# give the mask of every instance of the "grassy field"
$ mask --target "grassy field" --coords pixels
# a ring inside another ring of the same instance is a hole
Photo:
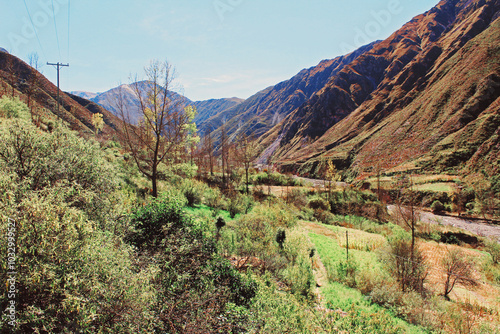
[[[229,212],[224,210],[218,210],[216,211],[209,207],[203,204],[201,205],[197,205],[194,207],[185,207],[184,210],[185,211],[195,217],[199,218],[203,218],[214,217],[214,214],[216,215],[215,217],[221,217],[227,222],[237,218],[240,215],[238,214],[234,217],[236,218],[231,218]]]
[[[498,267],[491,264],[491,257],[487,252],[460,246],[420,240],[419,246],[425,257],[428,268],[428,274],[425,287],[435,298],[428,300],[440,306],[434,306],[425,311],[434,324],[442,322],[445,332],[461,332],[468,320],[474,329],[469,333],[497,333],[500,313],[500,291]],[[376,313],[397,324],[397,328],[403,328],[403,333],[426,333],[426,329],[411,325],[395,316],[392,311],[371,303],[370,298],[362,294],[364,281],[367,277],[390,284],[390,276],[380,261],[381,256],[389,251],[386,236],[370,233],[354,229],[302,221],[302,226],[308,231],[308,235],[317,250],[318,260],[324,267],[328,280],[318,289],[322,304],[327,308],[339,312],[349,312],[355,309],[361,312]],[[446,277],[442,264],[445,257],[453,249],[461,251],[463,256],[473,260],[473,276],[479,284],[475,286],[463,286],[460,282],[450,294],[451,302],[441,297]],[[349,260],[356,267],[354,283],[342,276],[340,269],[345,268],[346,260],[346,231],[349,236]]]
[[[415,190],[423,191],[444,192],[453,192],[455,183],[451,182],[438,182],[436,183],[432,183],[418,184],[415,186]]]
[[[415,190],[429,191],[442,192],[448,192],[453,191],[453,188],[456,182],[460,180],[458,176],[441,174],[442,175],[414,175],[411,179],[415,186]],[[381,188],[386,189],[392,189],[396,180],[396,176],[382,176],[380,179],[380,184]],[[370,183],[373,190],[377,188],[378,181],[376,177],[371,177],[365,180]]]
[[[391,323],[391,329],[386,329],[388,333],[426,333],[428,332],[416,326],[411,325],[396,317],[388,310],[370,302],[359,290],[348,287],[340,283],[331,281],[320,289],[320,293],[323,305],[327,308],[339,312],[344,312],[347,314],[355,312],[358,317],[363,317],[363,314],[373,315],[377,315],[376,319],[384,319],[384,321]],[[314,244],[329,276],[335,275],[335,271],[339,264],[346,261],[346,251],[335,237],[337,232],[342,233],[342,228],[332,228],[334,234],[324,235],[313,233],[309,233],[309,237]],[[381,270],[376,253],[369,251],[363,251],[354,249],[349,251],[350,259],[357,263],[359,267],[373,272]],[[364,235],[357,233],[362,231],[348,230],[352,235],[354,241],[358,241],[365,240]],[[373,235],[376,238],[380,236]]]

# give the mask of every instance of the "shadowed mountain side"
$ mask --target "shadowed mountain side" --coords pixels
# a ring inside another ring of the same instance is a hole
[[[303,70],[289,80],[267,88],[257,93],[242,103],[210,118],[197,125],[201,130],[210,129],[219,129],[224,122],[229,136],[233,136],[239,132],[261,136],[275,125],[280,123],[288,114],[300,106],[326,85],[336,74],[362,54],[372,48],[377,43],[374,42],[359,49],[348,55],[329,60],[324,60],[316,66]],[[214,138],[218,139],[218,130],[214,134]]]
[[[228,109],[241,104],[244,100],[239,98],[233,97],[234,98],[212,99],[204,101],[198,101],[191,103],[197,108],[197,114],[194,120],[195,124],[200,124],[204,122],[211,117],[220,113]]]
[[[334,160],[339,167],[354,167],[358,173],[371,173],[375,167],[387,169],[418,158],[410,167],[448,168],[466,163],[473,155],[477,161],[491,161],[492,157],[484,157],[485,151],[492,152],[498,139],[493,138],[498,127],[499,65],[499,16],[500,4],[499,0],[443,1],[425,14],[416,17],[386,40],[378,44],[370,51],[362,55],[333,78],[328,85],[301,107],[288,116],[281,125],[270,131],[260,142],[271,145],[281,135],[280,146],[274,153],[274,160],[279,162],[287,169],[297,170],[296,162],[303,163],[302,172],[314,172],[320,155]],[[482,157],[477,156],[478,147],[482,147]]]

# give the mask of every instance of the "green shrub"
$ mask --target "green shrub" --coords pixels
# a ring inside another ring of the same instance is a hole
[[[329,211],[330,209],[330,203],[328,203],[328,201],[318,196],[316,196],[314,197],[309,199],[308,203],[308,207],[313,208],[311,209],[318,210]]]
[[[445,209],[445,205],[444,207],[443,203],[438,200],[437,200],[432,203],[431,208],[434,214],[435,213],[442,213]]]
[[[114,170],[104,158],[98,144],[84,140],[62,126],[49,133],[42,132],[29,123],[19,120],[7,121],[0,133],[0,232],[5,235],[10,219],[16,222],[17,268],[17,307],[18,332],[36,332],[42,329],[48,332],[64,332],[70,328],[75,332],[113,332],[132,333],[151,332],[153,320],[152,305],[156,297],[154,291],[149,283],[153,270],[142,270],[135,267],[132,248],[124,243],[116,233],[118,222],[111,224],[114,214],[113,199],[117,184]],[[6,258],[7,248],[3,237],[0,241],[0,256]],[[7,281],[5,263],[0,271],[0,280]],[[2,330],[6,329],[3,321]]]
[[[474,202],[470,202],[466,204],[467,213],[470,214],[472,214],[474,211],[475,207],[475,203]]]
[[[286,193],[286,202],[294,205],[295,207],[300,209],[306,207],[308,203],[307,197],[306,195],[306,191],[299,189],[295,188]]]
[[[346,317],[341,319],[337,322],[337,328],[340,332],[357,333],[389,334],[401,334],[406,333],[405,328],[399,325],[395,319],[381,309],[375,313],[353,306],[348,311]]]
[[[56,186],[68,187],[73,189],[66,200],[74,207],[83,209],[92,219],[103,220],[107,211],[108,195],[116,189],[118,185],[115,168],[106,161],[98,143],[85,140],[63,126],[58,127],[51,133],[44,133],[30,123],[17,120],[8,123],[6,127],[0,129],[0,167],[8,173],[12,172],[15,177],[14,182],[19,183],[18,192],[31,191],[37,191]]]
[[[154,284],[158,294],[156,313],[159,320],[155,330],[161,332],[214,332],[218,328],[226,327],[230,331],[235,325],[225,322],[225,309],[228,302],[245,307],[249,305],[255,294],[256,286],[254,282],[238,273],[228,261],[216,254],[215,239],[206,235],[212,227],[198,223],[181,210],[187,201],[178,193],[170,192],[163,194],[135,212],[131,218],[138,232],[129,239],[142,250],[147,252],[148,256],[145,260],[149,265],[158,266],[159,272]]]
[[[220,192],[219,188],[213,187],[206,187],[203,196],[203,203],[212,208],[222,210],[227,208],[227,204],[226,197]]]
[[[9,118],[18,118],[26,120],[30,120],[31,114],[28,106],[17,97],[12,97],[4,96],[0,98],[0,115]]]
[[[348,286],[353,288],[357,286],[357,281],[356,279],[358,271],[358,265],[355,260],[350,259],[349,261],[345,262],[342,261],[337,263],[336,274],[335,280]]]
[[[230,217],[233,218],[238,214],[243,213],[248,213],[253,205],[253,198],[247,195],[244,195],[237,192],[233,192],[233,193],[229,195],[229,199],[227,205],[227,210],[230,214]]]
[[[335,220],[335,217],[331,212],[322,210],[315,210],[313,215],[316,220],[324,224],[333,224]]]
[[[159,179],[161,180],[165,180],[172,184],[181,184],[184,180],[191,179],[195,177],[197,173],[198,167],[189,163],[172,163],[166,164],[160,164],[158,169]]]
[[[178,188],[180,189],[187,201],[187,205],[191,207],[202,203],[203,195],[207,191],[208,187],[205,183],[191,179],[183,179],[183,181],[179,184]]]
[[[170,191],[160,194],[160,197],[151,201],[147,206],[140,208],[134,213],[131,219],[136,231],[127,238],[134,246],[141,248],[153,248],[158,246],[168,233],[172,230],[181,228],[183,223],[183,208],[187,202],[185,198],[181,193],[171,189]]]
[[[325,332],[333,332],[333,325],[329,318],[318,311],[309,307],[303,303],[300,296],[279,291],[274,279],[268,275],[256,278],[258,284],[257,295],[250,311],[252,315],[249,330],[250,333],[306,333],[311,334]]]
[[[495,240],[491,239],[487,239],[486,244],[485,242],[486,250],[491,256],[492,260],[492,261],[495,265],[500,263],[500,244]]]
[[[252,184],[257,185],[285,186],[302,186],[302,180],[294,178],[290,175],[285,175],[275,172],[270,173],[264,172],[258,172],[260,173],[253,174],[250,179]]]

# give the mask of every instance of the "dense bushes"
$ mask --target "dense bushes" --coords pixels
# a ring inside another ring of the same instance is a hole
[[[241,275],[225,260],[217,255],[215,242],[210,233],[211,226],[195,221],[181,211],[186,202],[184,197],[174,192],[168,192],[136,211],[132,218],[132,223],[137,230],[128,238],[141,252],[145,252],[144,264],[158,269],[158,275],[152,283],[158,294],[154,312],[158,319],[155,330],[174,332],[215,332],[223,330],[231,331],[235,325],[227,322],[224,315],[227,304],[232,303],[237,306],[248,306],[255,293],[255,283]]]
[[[387,210],[377,199],[376,195],[370,192],[365,191],[361,192],[357,191],[344,191],[340,192],[333,192],[330,196],[330,204],[332,213],[342,215],[355,215],[364,217],[370,219],[384,222],[388,220]]]
[[[51,133],[44,133],[28,122],[14,120],[1,130],[0,137],[0,163],[4,172],[9,173],[14,177],[13,181],[17,184],[16,188],[19,195],[29,192],[36,192],[57,187],[67,188],[65,202],[76,208],[81,209],[92,219],[103,221],[103,213],[108,212],[104,206],[109,205],[108,196],[118,187],[114,169],[104,158],[98,144],[84,140],[62,126],[58,127]]]
[[[205,221],[194,221],[183,213],[191,185],[202,190],[202,195],[208,188],[202,184],[183,182],[177,191],[172,188],[157,199],[135,209],[133,199],[125,192],[117,193],[120,182],[116,179],[117,172],[106,159],[98,144],[82,139],[61,125],[46,134],[23,120],[4,120],[4,126],[0,132],[0,232],[6,236],[9,221],[16,223],[16,286],[18,290],[16,307],[19,332],[34,332],[43,329],[49,332],[92,332],[149,333],[155,330],[174,332],[228,332],[239,326],[226,319],[226,307],[247,308],[255,294],[255,283],[237,272],[228,262],[217,255],[212,228]],[[6,238],[0,240],[0,256],[7,258]],[[1,306],[4,310],[7,304],[5,285],[1,285]],[[0,277],[5,283],[7,276],[7,263],[2,262]],[[4,316],[0,325],[3,331],[9,329]],[[129,220],[123,214],[132,209]],[[124,235],[129,244],[123,242]]]
[[[112,225],[107,223],[113,218],[113,203],[109,200],[117,187],[114,170],[104,158],[97,144],[83,140],[75,134],[61,126],[50,133],[42,132],[27,122],[16,120],[5,122],[0,134],[0,190],[1,234],[5,235],[8,222],[13,220],[16,225],[16,255],[17,319],[19,332],[34,332],[43,328],[49,332],[75,331],[82,332],[111,332],[136,333],[150,331],[150,299],[152,292],[148,285],[140,283],[148,280],[152,272],[136,270],[133,259],[133,250],[121,241],[120,237],[103,229]],[[2,238],[0,242],[0,256],[6,258],[6,239]],[[5,285],[2,285],[1,307],[5,310],[6,302]],[[6,282],[6,263],[2,261],[1,279]],[[8,327],[3,317],[1,326],[4,330]]]
[[[313,279],[311,263],[309,256],[311,246],[306,238],[295,228],[297,218],[282,202],[278,201],[274,204],[259,204],[249,213],[241,216],[223,229],[219,244],[220,251],[227,256],[232,256],[239,259],[237,266],[241,269],[250,266],[260,273],[268,272],[285,284],[292,293],[302,296],[309,300],[313,298],[314,279]]]
[[[26,120],[29,120],[31,116],[30,111],[28,106],[21,101],[18,97],[12,98],[7,96],[3,96],[0,100],[0,116],[11,118],[18,118]]]
[[[251,175],[250,182],[255,185],[260,185],[283,186],[301,186],[303,185],[300,179],[294,178],[290,175],[286,175],[274,172],[270,173],[266,172],[260,172],[255,174]]]

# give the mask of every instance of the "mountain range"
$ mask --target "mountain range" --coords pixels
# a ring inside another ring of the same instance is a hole
[[[135,124],[141,116],[139,99],[136,92],[136,86],[142,92],[146,92],[149,87],[153,84],[145,80],[140,82],[129,84],[123,84],[117,87],[102,93],[94,93],[82,91],[74,91],[70,93],[98,104],[119,117],[121,113],[118,107],[118,97],[121,92],[123,99],[122,105],[126,114],[130,115],[130,121]],[[225,109],[230,108],[244,101],[238,98],[214,99],[194,102],[187,98],[175,92],[171,92],[173,100],[183,100],[182,106],[192,105],[196,107],[198,112],[194,121],[198,124],[215,115],[222,113]]]
[[[397,167],[405,169],[418,168],[444,169],[468,166],[473,169],[482,168],[481,161],[498,162],[500,94],[500,1],[494,0],[459,1],[445,0],[424,14],[418,16],[348,65],[317,94],[291,113],[279,124],[263,136],[262,142],[268,144],[279,139],[279,144],[273,154],[274,161],[293,170],[301,168],[303,172],[313,171],[320,159],[333,159],[337,166],[354,169],[358,174],[373,172],[374,167],[386,170]],[[488,167],[498,170],[498,164],[494,167],[488,163]]]
[[[198,111],[195,121],[201,134],[211,133],[216,144],[223,126],[230,139],[241,133],[254,136],[261,146],[263,152],[257,162],[271,162],[282,170],[309,175],[320,175],[320,161],[332,160],[339,169],[349,169],[353,176],[362,177],[383,170],[387,172],[416,169],[433,171],[452,170],[484,170],[489,173],[499,173],[500,129],[500,0],[443,0],[432,9],[414,18],[383,41],[376,41],[344,56],[322,61],[316,66],[301,71],[290,79],[264,89],[245,100],[234,98],[192,102],[186,98],[184,103],[196,106]],[[115,105],[117,87],[103,93],[73,92],[63,96],[62,117],[84,132],[90,131],[89,116],[98,110],[105,114],[106,130],[110,135],[118,120]],[[11,55],[0,53],[0,72],[4,87],[9,86],[8,73],[9,67],[2,59],[8,58],[17,65],[17,73],[29,73],[29,66]],[[43,77],[43,89],[36,97],[37,104],[44,106],[53,105],[56,88]],[[132,113],[137,107],[137,99],[130,85],[122,85],[127,106]],[[14,84],[20,94],[27,94],[20,82]],[[149,83],[141,82],[145,89]]]

